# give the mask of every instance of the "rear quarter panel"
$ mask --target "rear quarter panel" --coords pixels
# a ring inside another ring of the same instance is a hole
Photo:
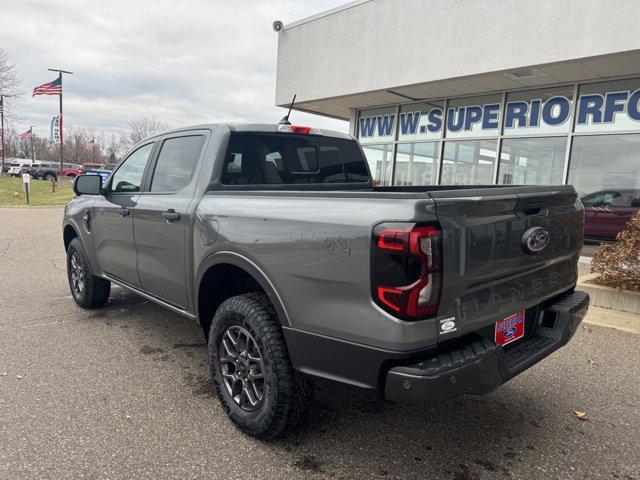
[[[211,192],[203,197],[196,212],[194,251],[198,264],[211,255],[233,252],[253,262],[275,287],[292,328],[383,348],[407,350],[433,344],[436,335],[435,320],[404,322],[390,316],[373,303],[370,292],[370,247],[372,226],[383,221],[436,221],[432,200],[400,195],[391,200],[373,192],[355,192],[338,195],[327,193],[314,194],[307,192],[297,194],[257,192]],[[215,238],[208,246],[206,237]]]

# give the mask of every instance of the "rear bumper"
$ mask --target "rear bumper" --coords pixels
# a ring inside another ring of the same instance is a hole
[[[433,401],[464,394],[486,394],[536,363],[567,343],[574,334],[586,314],[589,303],[589,296],[586,292],[576,291],[555,298],[541,306],[541,321],[532,335],[504,348],[496,345],[493,341],[483,337],[479,337],[462,346],[446,352],[442,352],[428,359],[412,365],[398,366],[391,369],[387,372],[384,392],[386,398],[407,402]]]

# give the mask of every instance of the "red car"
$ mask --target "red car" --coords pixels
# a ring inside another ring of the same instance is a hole
[[[584,232],[586,238],[609,241],[613,241],[618,233],[624,229],[631,216],[640,210],[640,190],[632,189],[614,189],[595,192],[585,196],[581,199],[585,209],[585,221]]]
[[[67,163],[63,163],[63,175],[69,177],[74,178],[77,176],[82,174],[82,168],[80,165],[76,164]]]
[[[99,169],[103,168],[103,164],[93,163],[83,163],[81,167],[82,171],[83,174]]]
[[[62,175],[67,177],[74,178],[82,173],[80,165],[68,163],[63,163]],[[55,173],[55,177],[57,178],[60,168],[60,162],[54,162],[50,164],[51,172]]]

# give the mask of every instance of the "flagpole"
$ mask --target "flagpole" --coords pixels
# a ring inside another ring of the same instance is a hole
[[[0,93],[0,106],[2,106],[2,109],[0,110],[1,126],[1,131],[0,135],[1,135],[2,158],[2,166],[0,171],[0,175],[4,173],[5,161],[5,157],[4,134],[4,101],[3,103],[4,97]]]
[[[60,164],[59,177],[62,177],[63,171],[63,159],[64,155],[63,138],[63,101],[62,78],[63,73],[69,74],[73,74],[73,72],[61,70],[62,69],[46,69],[49,71],[59,72],[60,87],[59,104],[59,112],[60,116],[59,120],[60,142]]]
[[[30,138],[32,154],[32,163],[35,163],[35,157],[34,142],[34,138],[33,127],[31,124],[30,129],[31,134]]]

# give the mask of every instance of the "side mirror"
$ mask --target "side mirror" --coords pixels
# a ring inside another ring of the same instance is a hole
[[[77,176],[73,185],[73,190],[76,195],[99,195],[102,190],[102,177],[99,175],[85,175],[87,174]]]

